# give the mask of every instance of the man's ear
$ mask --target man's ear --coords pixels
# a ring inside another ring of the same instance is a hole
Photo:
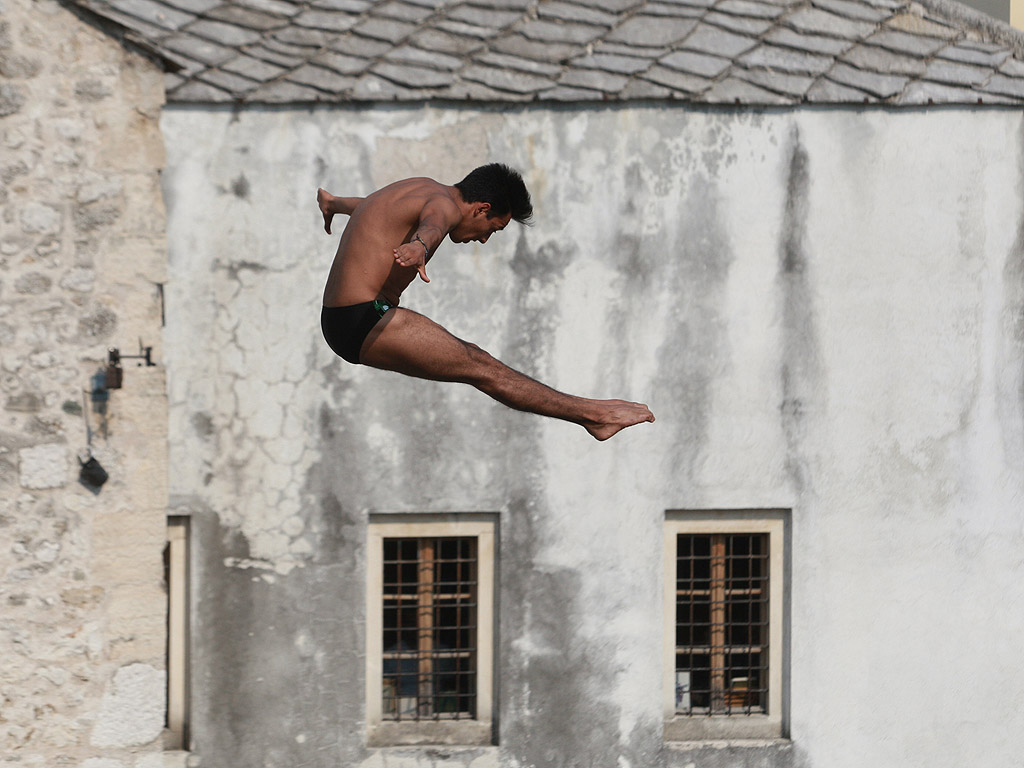
[[[486,202],[478,202],[476,205],[475,213],[482,214],[485,218],[489,218],[491,207],[490,203]]]

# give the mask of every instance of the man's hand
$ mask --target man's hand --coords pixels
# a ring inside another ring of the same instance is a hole
[[[403,244],[392,251],[396,262],[403,267],[416,267],[420,278],[429,284],[430,280],[425,273],[426,253],[424,246],[418,240]]]

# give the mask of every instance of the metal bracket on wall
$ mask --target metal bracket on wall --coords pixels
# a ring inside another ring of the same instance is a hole
[[[120,361],[124,359],[137,359],[143,361],[137,364],[141,366],[152,367],[157,365],[151,360],[152,346],[144,346],[140,338],[139,345],[140,355],[122,355],[116,347],[110,348],[108,352],[108,363],[106,368],[105,389],[121,389],[123,381],[123,371]]]

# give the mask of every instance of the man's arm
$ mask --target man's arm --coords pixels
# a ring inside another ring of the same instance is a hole
[[[331,220],[335,214],[350,215],[365,198],[357,197],[339,197],[332,195],[322,188],[317,191],[317,201],[324,219],[324,225],[326,233],[331,234]]]
[[[425,264],[446,236],[461,220],[459,209],[451,199],[445,195],[435,195],[428,200],[421,211],[417,227],[410,241],[402,244],[393,251],[396,262],[403,267],[415,267],[424,282],[430,282],[425,271]]]

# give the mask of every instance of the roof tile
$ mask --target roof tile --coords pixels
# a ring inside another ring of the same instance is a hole
[[[774,3],[757,2],[753,0],[722,0],[715,4],[715,11],[722,13],[764,19],[775,19],[785,11],[784,7]]]
[[[1024,77],[1024,62],[1016,59],[1006,59],[998,68],[999,72],[1012,77]]]
[[[919,76],[924,73],[927,66],[923,59],[893,52],[872,46],[862,45],[857,45],[840,56],[839,60],[865,70],[871,70],[886,74],[896,74],[912,76]]]
[[[547,101],[577,102],[596,101],[601,101],[606,98],[605,94],[599,91],[589,89],[565,86],[559,85],[544,91],[537,95],[539,99]]]
[[[521,11],[504,11],[481,8],[470,5],[463,5],[455,8],[445,17],[452,20],[463,22],[480,27],[496,30],[503,28],[519,20],[523,16]]]
[[[534,0],[472,0],[472,4],[477,6],[499,10],[511,10],[526,11]]]
[[[329,50],[320,52],[311,62],[341,74],[355,76],[366,70],[369,64],[367,57],[353,56]]]
[[[922,79],[948,84],[966,86],[973,86],[982,84],[992,75],[992,69],[988,67],[982,67],[936,59],[928,64]]]
[[[315,89],[299,84],[285,80],[276,80],[265,84],[247,96],[250,102],[267,103],[302,103],[315,102],[322,99],[323,94]]]
[[[196,14],[181,11],[153,0],[111,0],[110,5],[115,9],[132,17],[138,18],[147,23],[169,30],[176,30],[196,19]]]
[[[494,50],[540,61],[553,62],[558,62],[567,60],[573,56],[578,55],[585,50],[583,45],[529,40],[519,35],[507,35],[496,40],[492,46]]]
[[[527,102],[541,95],[532,93],[521,94],[495,89],[482,83],[471,81],[459,81],[442,93],[446,98],[488,102]],[[542,93],[551,92],[552,88]]]
[[[1020,99],[1024,99],[1024,79],[1020,78],[1008,77],[1004,74],[996,73],[989,81],[986,86],[986,90],[993,93],[1010,96]]]
[[[581,87],[606,93],[617,93],[625,87],[628,81],[627,77],[594,70],[568,68],[558,80],[558,84],[576,87]]]
[[[260,83],[252,79],[219,69],[210,69],[200,75],[198,79],[218,87],[230,94],[244,94],[258,87]]]
[[[337,38],[331,42],[330,49],[347,55],[371,58],[380,56],[392,48],[390,43],[355,34],[348,34]]]
[[[764,44],[736,59],[745,66],[751,68],[764,68],[773,69],[788,73],[819,75],[828,70],[833,64],[833,58],[772,45]]]
[[[385,59],[394,63],[418,66],[449,71],[455,71],[463,65],[463,58],[426,50],[410,45],[403,45],[393,49],[386,54]]]
[[[555,77],[562,71],[561,67],[554,64],[538,61],[513,55],[487,51],[475,56],[474,60],[487,65],[551,77]]]
[[[245,7],[260,11],[285,17],[290,17],[298,14],[302,9],[300,5],[282,0],[235,0],[235,4]]]
[[[1011,56],[1012,52],[1007,48],[1000,48],[993,51],[985,51],[974,48],[961,43],[943,48],[936,54],[941,58],[957,61],[964,63],[993,67],[997,67]]]
[[[372,15],[415,23],[419,23],[434,13],[432,8],[391,0],[393,1],[373,6]]]
[[[816,80],[805,96],[810,103],[866,103],[874,100],[870,95],[862,91],[836,83],[823,77]]]
[[[886,49],[917,56],[931,56],[945,46],[945,41],[929,37],[924,37],[888,29],[882,29],[863,41]]]
[[[233,5],[222,4],[206,12],[206,18],[212,19],[256,30],[265,30],[274,29],[288,23],[288,19],[282,16],[269,14]]]
[[[204,19],[195,22],[186,27],[187,31],[200,37],[233,47],[238,47],[260,41],[260,34],[250,29],[226,23]]]
[[[238,74],[259,82],[265,82],[279,76],[286,70],[280,66],[243,54],[223,64],[221,69]]]
[[[694,75],[689,73],[681,72],[656,65],[642,75],[644,79],[675,90],[693,94],[698,94],[708,89],[714,81],[711,79]]]
[[[612,13],[621,13],[636,7],[642,4],[643,0],[588,0],[588,6],[597,7]]]
[[[320,29],[294,25],[275,31],[269,39],[301,48],[318,49],[329,43],[331,37],[328,33]]]
[[[379,40],[395,43],[413,33],[417,28],[415,24],[385,18],[369,17],[360,21],[353,29],[361,35]]]
[[[764,69],[750,69],[734,68],[733,73],[735,77],[747,81],[774,92],[798,99],[804,96],[815,81],[813,77],[780,73]]]
[[[263,44],[254,46],[246,47],[245,52],[249,55],[266,62],[284,67],[291,68],[299,65],[305,60],[303,57],[285,53],[267,46],[265,41]]]
[[[645,15],[638,15],[627,19],[605,38],[610,41],[647,46],[660,46],[669,45],[684,39],[697,25],[697,20],[686,18],[677,18],[657,17]]]
[[[358,101],[395,101],[401,99],[420,99],[428,97],[430,93],[407,87],[368,72],[359,78],[351,92],[354,99]]]
[[[475,25],[448,19],[437,22],[438,28],[456,35],[482,39],[486,39],[493,38],[498,32],[496,28]]]
[[[584,69],[597,69],[619,74],[630,75],[643,71],[651,65],[651,59],[614,55],[595,54],[571,60],[572,65]]]
[[[966,103],[983,104],[1007,104],[1020,103],[1015,99],[1009,98],[988,93],[984,93],[968,88],[958,87],[923,81],[917,81],[910,84],[896,102],[903,104],[962,104]]]
[[[377,75],[400,85],[412,88],[438,88],[451,85],[454,81],[454,76],[450,71],[436,70],[414,65],[404,65],[387,62],[382,62],[373,66],[371,71]]]
[[[538,41],[572,43],[584,44],[592,41],[604,33],[606,28],[597,26],[575,23],[558,23],[550,21],[536,20],[530,20],[514,27],[517,31],[529,39]]]
[[[711,103],[747,103],[751,101],[755,101],[760,104],[784,104],[789,103],[789,99],[751,83],[735,78],[729,77],[713,85],[711,89],[702,96],[702,100]]]
[[[319,31],[335,33],[347,31],[358,21],[358,17],[352,14],[339,11],[321,10],[310,9],[303,12],[296,17],[294,23],[301,26]]]
[[[900,93],[908,81],[908,77],[897,75],[889,75],[866,71],[839,62],[827,73],[830,80],[865,91],[881,99],[887,99]]]
[[[220,5],[223,0],[170,0],[166,4],[174,8],[199,15],[203,14]]]
[[[552,85],[551,81],[547,78],[520,72],[515,72],[483,65],[471,64],[464,69],[461,74],[464,79],[478,82],[500,91],[524,94],[534,93]]]
[[[853,20],[816,8],[804,7],[794,11],[784,18],[785,23],[800,32],[825,35],[850,39],[859,38],[867,35],[874,31],[875,25],[867,22]]]
[[[628,83],[626,87],[618,94],[620,98],[633,99],[663,99],[672,97],[672,91],[667,88],[646,80],[634,78]]]
[[[885,22],[884,26],[889,29],[919,35],[948,39],[953,39],[958,35],[957,30],[946,25],[941,25],[911,13],[904,13],[892,17]]]
[[[463,55],[480,49],[483,45],[478,38],[467,38],[452,34],[439,29],[427,28],[414,34],[409,40],[423,49],[455,55]]]
[[[658,58],[665,55],[672,50],[664,46],[659,47],[639,46],[634,46],[611,42],[601,42],[593,46],[593,53],[613,55],[620,55],[643,58]]]
[[[687,49],[733,58],[757,46],[759,41],[750,37],[739,35],[704,24],[700,24],[694,30],[683,42],[682,46]]]
[[[619,21],[616,15],[602,10],[589,7],[581,4],[553,0],[537,6],[537,11],[540,18],[552,18],[572,22],[580,22],[610,27]]]
[[[813,4],[817,7],[848,18],[873,23],[878,23],[888,16],[888,12],[883,9],[874,7],[863,2],[856,2],[849,0],[813,0]]]
[[[782,46],[811,53],[827,55],[837,55],[849,49],[854,43],[850,40],[807,34],[801,34],[784,27],[774,27],[764,37],[765,41],[775,43]]]
[[[665,66],[683,73],[694,74],[708,78],[714,78],[727,70],[732,62],[728,59],[712,55],[687,51],[678,51],[661,58],[659,63]]]
[[[672,5],[661,3],[649,3],[643,6],[643,14],[651,16],[664,17],[702,18],[707,12],[707,7],[703,6],[687,5],[678,4]]]
[[[347,91],[354,86],[357,78],[340,74],[333,70],[314,65],[308,64],[289,73],[286,79],[291,82],[315,88],[325,92]]]
[[[706,14],[703,18],[704,22],[715,25],[724,29],[742,34],[757,36],[763,35],[772,28],[774,23],[770,20],[756,17],[750,17],[726,14],[713,11]]]
[[[186,33],[179,33],[163,39],[162,45],[172,51],[180,53],[190,58],[209,66],[217,66],[235,57],[236,51],[232,48],[211,42]]]
[[[178,98],[215,103],[232,101],[233,97],[230,92],[198,80],[192,80],[175,89],[175,94]]]

